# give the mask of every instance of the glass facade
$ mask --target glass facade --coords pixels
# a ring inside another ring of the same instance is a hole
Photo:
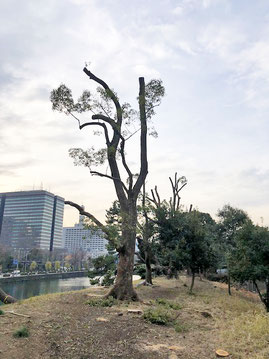
[[[42,190],[28,191],[0,193],[0,243],[13,248],[21,248],[26,249],[37,248],[51,250],[54,248],[61,248],[63,215],[64,207],[64,199],[46,191]]]

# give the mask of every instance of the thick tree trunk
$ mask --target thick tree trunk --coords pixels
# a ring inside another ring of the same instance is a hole
[[[150,255],[146,250],[145,255],[146,272],[146,279],[145,277],[146,283],[146,284],[150,284],[150,285],[154,284],[152,282],[152,275],[151,262],[150,258],[152,257]]]
[[[133,287],[133,283],[132,278],[133,274],[134,260],[136,237],[136,207],[133,203],[129,203],[128,213],[123,213],[122,218],[122,245],[119,251],[119,260],[117,268],[117,275],[115,283],[113,287],[107,295],[108,296],[112,296],[117,299],[122,300],[131,300],[135,301],[138,300],[138,296]]]
[[[0,287],[0,301],[4,303],[4,304],[8,304],[15,303],[17,300],[13,297],[4,292]]]
[[[195,278],[195,271],[192,271],[192,277],[191,286],[189,292],[191,294],[193,289]]]

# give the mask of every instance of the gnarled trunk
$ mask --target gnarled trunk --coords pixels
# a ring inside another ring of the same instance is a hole
[[[136,221],[137,219],[136,206],[133,202],[129,203],[127,213],[123,212],[122,219],[122,244],[119,250],[119,260],[117,268],[117,275],[115,283],[113,287],[107,295],[108,296],[112,296],[117,299],[122,300],[138,300],[138,296],[136,292],[133,287],[133,283],[132,278],[133,274],[134,260],[136,237]]]
[[[15,303],[17,300],[13,297],[4,292],[0,287],[0,301],[4,303],[4,304],[8,304]]]

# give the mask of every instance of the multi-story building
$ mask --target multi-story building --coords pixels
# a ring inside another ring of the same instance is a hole
[[[81,250],[88,253],[86,254],[92,258],[95,258],[108,253],[107,248],[106,250],[107,241],[104,237],[104,233],[100,230],[94,230],[85,228],[83,224],[84,216],[79,215],[79,223],[74,225],[73,227],[63,227],[63,247],[71,253]]]
[[[53,249],[62,247],[62,230],[64,206],[64,199],[44,190],[35,190],[31,191],[27,191],[0,193],[0,243],[15,249],[27,249],[38,248],[52,251]]]

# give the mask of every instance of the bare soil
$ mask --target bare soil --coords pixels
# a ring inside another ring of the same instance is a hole
[[[144,359],[174,359],[178,358],[191,359],[201,358],[208,359],[216,357],[215,352],[223,343],[219,337],[224,327],[228,325],[229,318],[229,311],[223,311],[219,303],[225,303],[225,299],[218,302],[214,298],[226,298],[226,289],[211,282],[196,280],[194,289],[195,295],[189,295],[187,286],[189,282],[188,278],[182,277],[178,280],[167,280],[163,278],[155,279],[153,287],[146,287],[142,286],[137,289],[141,302],[135,303],[124,303],[108,308],[88,306],[87,301],[94,296],[103,296],[108,289],[99,287],[75,292],[54,294],[31,298],[11,305],[1,306],[6,314],[0,316],[1,333],[0,338],[0,358],[19,359],[45,359],[49,358],[96,359],[119,358]],[[164,298],[181,304],[182,309],[175,311],[181,331],[176,333],[174,326],[162,326],[146,322],[143,318],[143,311],[147,310],[157,298]],[[13,333],[22,326],[28,327],[30,335],[28,338],[13,338]],[[142,313],[127,313],[131,309],[140,309]],[[31,317],[19,316],[6,312],[12,311]],[[256,296],[242,300],[257,302]],[[238,358],[231,353],[230,358]],[[228,350],[223,345],[220,349]],[[244,293],[239,295],[244,297]]]

